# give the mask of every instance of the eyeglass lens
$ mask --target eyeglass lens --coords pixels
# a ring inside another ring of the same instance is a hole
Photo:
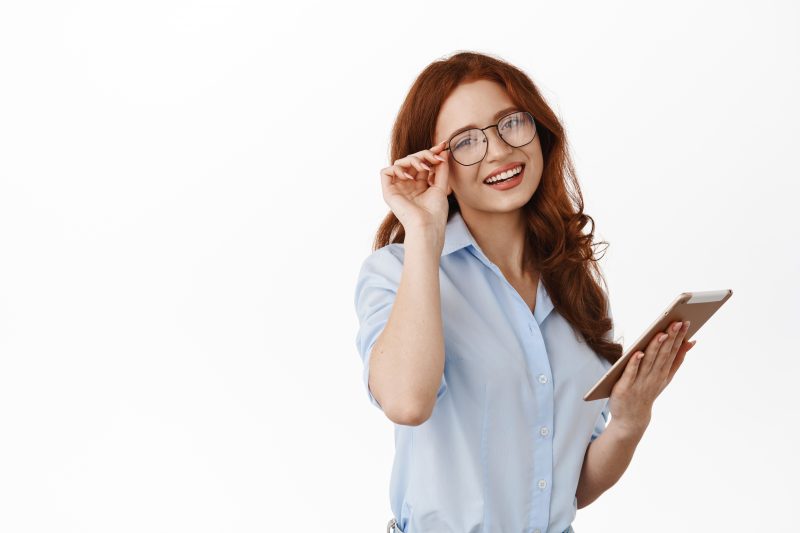
[[[482,160],[486,153],[488,141],[484,131],[476,128],[458,134],[451,139],[450,144],[451,153],[457,162],[463,165],[472,165]],[[498,134],[508,144],[513,147],[520,147],[532,141],[536,132],[533,116],[527,112],[516,112],[501,119],[497,125]]]

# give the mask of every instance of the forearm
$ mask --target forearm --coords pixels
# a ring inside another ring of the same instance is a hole
[[[444,343],[440,296],[439,267],[441,244],[435,236],[408,234],[404,243],[405,254],[402,275],[390,316],[385,327],[374,346],[370,364],[370,388],[388,416],[397,423],[409,425],[419,424],[431,414],[444,369]]]
[[[603,433],[590,444],[585,455],[576,493],[578,508],[586,507],[617,482],[630,464],[633,454],[645,431],[646,425],[635,428],[627,428],[619,424],[615,424],[613,416]]]

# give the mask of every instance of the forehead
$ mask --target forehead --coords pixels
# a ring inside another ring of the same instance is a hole
[[[471,124],[485,126],[493,122],[495,114],[498,110],[515,105],[504,87],[493,81],[481,79],[463,83],[457,86],[445,100],[438,115],[435,130],[435,139],[440,140],[458,129]]]

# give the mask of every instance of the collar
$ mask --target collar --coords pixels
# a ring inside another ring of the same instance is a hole
[[[441,254],[442,257],[472,244],[476,249],[481,250],[478,246],[466,225],[461,215],[460,211],[456,211],[451,216],[446,225],[445,234],[445,240]]]
[[[446,224],[445,235],[445,240],[440,258],[472,245],[472,254],[505,281],[505,278],[497,266],[492,263],[485,255],[470,232],[460,212],[456,210]],[[534,316],[540,325],[553,309],[554,306],[540,276],[538,284]]]

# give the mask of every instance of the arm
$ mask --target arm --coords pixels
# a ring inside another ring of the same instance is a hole
[[[439,276],[439,266],[441,243],[438,237],[421,232],[407,234],[404,240],[404,258],[403,269],[395,300],[386,325],[374,345],[370,359],[369,387],[388,417],[396,423],[406,425],[419,425],[431,416],[444,369],[444,340],[441,310]]]
[[[689,326],[688,322],[671,323],[667,333],[655,334],[644,352],[638,351],[631,356],[620,378],[613,387],[610,398],[611,421],[603,433],[590,444],[585,455],[576,493],[579,508],[586,507],[619,480],[631,461],[633,453],[649,424],[655,399],[671,381],[683,362],[686,354],[694,345],[683,341]]]
[[[608,426],[601,435],[591,442],[585,455],[576,493],[578,509],[588,506],[604,492],[617,482],[630,464],[634,452],[644,433],[646,426],[633,429],[624,428],[621,424],[615,424],[613,416]]]

